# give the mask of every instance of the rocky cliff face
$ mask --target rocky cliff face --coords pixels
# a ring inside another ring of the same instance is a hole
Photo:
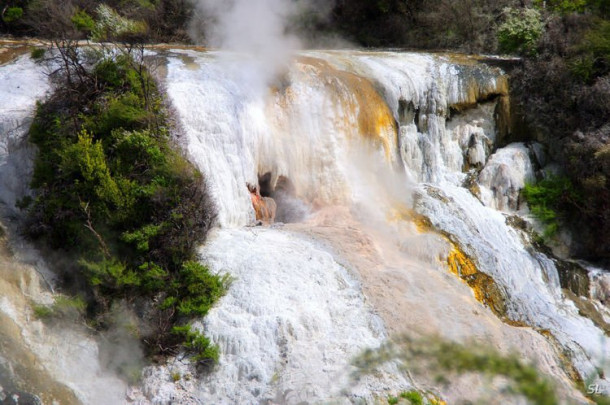
[[[465,342],[472,338],[535,360],[562,386],[570,387],[569,378],[593,376],[607,342],[603,331],[582,316],[565,294],[553,259],[530,248],[527,233],[513,227],[518,209],[528,211],[520,199],[520,191],[540,167],[536,145],[512,144],[498,150],[500,143],[510,138],[507,79],[500,71],[478,64],[475,59],[417,54],[358,52],[305,52],[263,91],[255,77],[244,75],[251,60],[242,59],[237,70],[222,55],[179,52],[168,60],[167,88],[185,127],[189,153],[210,178],[220,206],[221,229],[202,253],[215,270],[233,274],[237,277],[228,295],[202,324],[229,355],[222,360],[218,370],[200,383],[183,389],[206,401],[275,401],[283,403],[380,396],[410,387],[417,382],[390,378],[391,372],[358,388],[339,377],[350,364],[345,361],[375,340],[351,341],[351,335],[374,336],[381,341],[394,334],[436,335]],[[254,221],[255,213],[246,184],[255,184],[272,191],[282,179],[291,183],[291,197],[309,210],[300,222],[267,229],[238,230]],[[350,296],[366,296],[365,304],[349,300],[318,274],[323,267],[347,283],[346,274],[358,280]],[[357,323],[351,318],[333,319],[340,305],[379,315],[381,330]],[[469,396],[458,383],[443,393],[451,401]],[[299,314],[305,305],[317,305],[314,318]],[[335,297],[330,306],[320,305],[320,291]],[[153,388],[162,374],[158,368],[144,386]],[[563,396],[579,402],[578,395],[569,388],[561,390]],[[243,381],[239,386],[218,391],[225,381]],[[253,276],[250,269],[267,268],[265,277]],[[571,354],[569,360],[557,354],[566,348]],[[188,67],[179,59],[185,54],[191,59]],[[313,242],[317,253],[310,252],[305,241]],[[306,275],[294,285],[295,274]],[[329,254],[330,263],[317,258]]]
[[[113,377],[89,379],[90,373],[101,373],[97,344],[79,332],[62,342],[39,323],[16,322],[22,336],[41,336],[36,344],[23,340],[56,382],[67,386],[82,403],[101,403],[88,394],[105,387],[116,403],[288,403],[372,400],[423,385],[451,403],[481,394],[488,388],[480,377],[459,379],[442,388],[425,376],[410,377],[391,362],[376,374],[354,382],[351,358],[396,336],[438,337],[464,343],[489,344],[503,353],[516,352],[535,363],[556,382],[560,396],[570,404],[584,401],[572,385],[571,378],[591,378],[603,388],[607,382],[596,370],[604,367],[603,356],[610,346],[602,321],[607,317],[604,271],[596,270],[590,285],[567,294],[554,257],[534,250],[518,216],[526,212],[519,191],[545,163],[537,145],[513,144],[499,148],[509,131],[507,79],[501,71],[479,64],[475,58],[392,52],[303,52],[271,82],[261,82],[250,70],[251,58],[214,52],[175,50],[162,55],[168,61],[164,83],[184,129],[184,143],[189,155],[208,179],[219,211],[219,227],[201,250],[202,259],[214,270],[235,277],[229,292],[203,321],[196,323],[221,346],[223,354],[218,368],[202,377],[183,355],[169,360],[167,365],[146,367],[141,384],[125,392],[125,385]],[[4,184],[4,212],[18,215],[13,201],[27,191],[28,149],[23,137],[36,100],[47,88],[39,67],[24,57],[0,68],[0,85],[2,145],[6,145],[0,177]],[[17,309],[14,319],[27,319],[33,312],[27,305],[12,306]],[[69,342],[88,349],[77,356],[61,350]],[[253,227],[257,218],[272,223],[272,200],[277,206],[274,226]],[[54,342],[60,362],[53,362],[44,341]],[[18,90],[19,82],[32,82],[40,84]],[[69,361],[74,358],[86,359],[87,367]],[[596,322],[582,316],[586,308]]]

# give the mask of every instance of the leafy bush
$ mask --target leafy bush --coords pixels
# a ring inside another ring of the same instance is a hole
[[[23,17],[23,9],[20,7],[10,7],[8,8],[7,8],[2,17],[3,21],[7,23],[11,23],[15,22],[19,20]]]
[[[610,134],[607,118],[610,114],[610,59],[607,42],[609,22],[592,13],[601,13],[598,2],[590,2],[586,13],[551,17],[547,22],[539,47],[539,57],[526,59],[511,74],[512,94],[528,124],[529,136],[548,146],[550,158],[560,165],[578,193],[576,201],[563,201],[558,207],[552,207],[572,233],[571,254],[593,261],[610,263],[610,212],[606,203],[610,198],[610,180],[604,147]]]
[[[39,319],[47,319],[51,317],[53,313],[51,307],[44,305],[34,305],[33,307],[34,315]]]
[[[590,54],[586,54],[574,57],[569,61],[569,68],[572,74],[582,81],[584,83],[590,83],[593,78],[595,74],[595,58]]]
[[[147,24],[143,21],[132,20],[122,16],[110,7],[104,4],[101,4],[97,7],[96,12],[98,19],[92,32],[92,38],[96,41],[119,40],[124,40],[128,38],[145,34],[148,30]]]
[[[527,8],[519,10],[508,8],[504,10],[505,16],[505,21],[498,28],[498,38],[499,48],[501,52],[510,53],[518,53],[528,55],[533,55],[536,51],[537,43],[543,31],[543,25],[540,14],[536,9]]]
[[[221,277],[211,274],[207,268],[198,262],[192,261],[188,261],[183,263],[177,279],[171,287],[179,303],[177,307],[178,313],[183,316],[205,316],[214,303],[223,295],[230,281],[228,276]]]
[[[527,184],[523,190],[523,195],[527,202],[533,215],[545,225],[544,237],[551,237],[555,235],[559,229],[560,215],[568,204],[573,204],[580,199],[571,181],[566,177],[555,176],[547,178],[535,184]]]
[[[95,22],[92,16],[88,14],[85,10],[79,10],[71,17],[71,21],[75,28],[80,31],[91,32],[95,27]]]
[[[400,397],[407,400],[413,405],[423,405],[423,398],[422,396],[419,392],[411,390],[413,391],[401,392]]]
[[[31,50],[30,57],[35,60],[41,60],[44,56],[46,52],[45,49],[41,48],[35,48]]]
[[[591,67],[592,73],[597,76],[601,76],[609,72],[610,72],[610,21],[598,19],[593,25],[590,30],[586,33],[583,44],[581,45],[580,50],[592,60]]]
[[[184,341],[184,347],[192,353],[194,354],[193,359],[201,365],[208,366],[215,364],[219,358],[219,349],[217,345],[213,345],[207,337],[200,332],[193,329],[189,324],[184,326],[175,326],[172,330],[173,333],[180,336]]]
[[[388,405],[397,405],[399,401],[399,398],[397,397],[390,396],[387,401],[388,403]]]
[[[41,305],[34,305],[33,308],[35,316],[40,319],[45,320],[53,318],[54,319],[76,318],[84,315],[86,308],[86,303],[84,299],[80,297],[69,297],[61,295],[56,297],[54,302],[51,306]]]
[[[185,323],[196,316],[204,316],[226,290],[230,279],[212,274],[206,267],[196,261],[195,249],[204,239],[215,218],[215,213],[202,176],[179,152],[170,141],[167,112],[154,82],[143,68],[126,55],[99,61],[75,89],[60,89],[45,103],[38,105],[36,116],[30,130],[30,139],[38,148],[31,186],[36,192],[35,199],[21,204],[28,212],[28,233],[51,247],[65,252],[76,264],[70,278],[87,282],[89,290],[89,313],[98,316],[108,311],[115,300],[125,300],[137,305],[139,300],[158,303],[154,313],[146,315],[161,326],[152,337],[145,337],[149,345],[170,350],[177,342],[171,327]],[[201,335],[184,332],[184,347],[209,360],[216,360],[219,352]]]

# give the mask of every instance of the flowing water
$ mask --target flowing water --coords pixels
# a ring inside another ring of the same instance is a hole
[[[400,372],[392,362],[375,374],[353,381],[351,359],[367,348],[376,348],[393,335],[436,336],[461,342],[487,343],[505,354],[515,350],[553,378],[565,403],[584,402],[569,380],[579,376],[605,387],[606,353],[610,346],[605,330],[607,318],[604,270],[592,269],[591,300],[563,290],[555,259],[534,250],[517,219],[527,211],[519,198],[519,191],[543,164],[539,145],[506,144],[510,116],[506,75],[469,57],[395,52],[319,51],[301,52],[290,65],[268,79],[255,58],[235,54],[177,49],[159,54],[167,63],[159,70],[183,131],[181,140],[193,162],[204,172],[219,210],[219,224],[200,251],[203,261],[216,271],[235,278],[228,292],[204,320],[196,323],[223,349],[219,366],[211,373],[199,377],[186,358],[171,359],[167,365],[146,367],[141,384],[127,391],[124,401],[141,404],[311,403],[372,401],[425,383]],[[35,102],[48,89],[40,67],[23,57],[0,68],[0,125],[3,148],[1,176],[5,216],[13,212],[14,201],[26,192],[31,153],[22,139]],[[106,385],[108,395],[124,396],[126,387],[107,376],[92,387],[86,371],[80,377],[65,372],[74,363],[51,364],[40,347],[25,339],[24,345],[41,359],[43,369],[85,403],[109,403],[85,394]],[[278,205],[278,223],[257,227],[248,185],[258,185],[263,195],[273,197]],[[485,382],[466,380],[456,382],[446,389],[429,386],[451,403],[472,396]],[[100,374],[95,343],[78,331],[88,345],[86,370]],[[33,325],[17,324],[23,336],[30,336]],[[44,330],[37,332],[54,336],[61,332]],[[19,288],[7,301],[17,300]]]

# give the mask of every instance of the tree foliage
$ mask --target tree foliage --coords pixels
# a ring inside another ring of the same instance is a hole
[[[504,10],[505,20],[498,28],[498,33],[499,51],[506,53],[517,53],[521,54],[532,55],[536,53],[537,43],[543,31],[543,26],[540,13],[536,9],[527,8],[519,10],[508,8]]]
[[[574,233],[574,254],[595,261],[610,261],[610,218],[608,200],[610,196],[610,180],[608,176],[605,153],[610,135],[608,120],[610,116],[610,26],[603,1],[586,1],[584,5],[580,2],[547,2],[545,29],[538,45],[538,56],[525,59],[521,67],[512,72],[512,84],[515,98],[531,128],[532,137],[549,146],[550,157],[559,164],[579,198],[568,204],[564,203],[556,204],[553,210]]]
[[[101,3],[96,9],[97,20],[92,30],[92,39],[96,41],[121,40],[125,40],[131,37],[147,35],[148,27],[144,21],[125,18],[112,8]]]
[[[560,223],[566,219],[560,216],[568,210],[573,210],[579,206],[581,198],[574,188],[572,183],[569,178],[561,176],[551,176],[533,184],[526,184],[523,193],[533,215],[545,225],[544,237],[552,237],[557,233]]]
[[[92,21],[105,21],[105,25],[119,23],[122,18],[137,22],[139,26],[140,36],[145,32],[147,40],[151,42],[188,41],[186,27],[193,10],[193,3],[189,0],[64,0],[6,0],[0,4],[0,29],[4,25],[4,31],[14,35],[34,35],[49,38],[56,38],[65,34],[71,27],[71,23],[79,32],[88,34],[93,31]]]
[[[22,18],[23,16],[23,9],[20,7],[8,7],[2,15],[2,18],[4,22],[8,23],[12,23]]]
[[[209,342],[204,346],[203,337],[185,335],[181,342],[172,331],[174,326],[184,325],[192,318],[204,315],[224,293],[229,280],[211,273],[209,269],[196,261],[195,247],[203,241],[215,218],[215,209],[208,194],[203,177],[172,142],[168,109],[153,79],[143,63],[143,48],[136,54],[132,43],[115,48],[111,53],[93,53],[94,59],[82,60],[86,53],[71,42],[57,53],[65,65],[55,73],[56,91],[46,102],[39,104],[30,132],[30,140],[38,148],[31,185],[36,194],[33,200],[20,202],[28,211],[28,233],[54,250],[60,250],[76,264],[67,270],[71,279],[88,286],[88,312],[103,326],[103,316],[117,299],[144,308],[155,302],[154,310],[146,314],[157,327],[154,333],[143,337],[151,351],[168,351],[180,343],[190,350],[200,350],[196,360],[217,359],[217,350]],[[125,19],[111,20],[117,16],[112,11],[110,20],[96,21],[93,31],[104,28],[104,36],[126,38],[141,27]],[[86,13],[76,10],[70,23],[85,30],[92,28]]]
[[[72,15],[71,20],[74,26],[77,30],[86,32],[88,33],[94,30],[95,26],[95,21],[91,15],[84,10],[78,10]]]

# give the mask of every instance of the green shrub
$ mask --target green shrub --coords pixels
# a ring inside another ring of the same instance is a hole
[[[53,313],[52,308],[48,306],[44,305],[40,305],[36,304],[37,305],[33,305],[33,309],[35,317],[39,319],[47,319],[51,317]]]
[[[127,40],[132,37],[143,35],[148,31],[148,25],[143,21],[132,20],[122,16],[116,11],[110,7],[104,4],[100,4],[96,9],[97,19],[94,29],[92,31],[92,38],[96,41],[119,40]]]
[[[421,394],[417,391],[412,390],[407,392],[401,392],[400,397],[407,400],[413,405],[423,405],[423,398]]]
[[[501,52],[531,55],[535,54],[538,41],[542,34],[544,26],[542,22],[540,13],[536,9],[527,8],[520,10],[508,8],[504,10],[505,20],[498,28],[498,38],[499,48]]]
[[[212,344],[208,338],[200,332],[194,329],[189,325],[185,325],[183,326],[174,326],[172,332],[177,335],[181,336],[184,341],[184,347],[193,354],[193,359],[200,364],[208,366],[211,365],[216,364],[219,358],[219,349],[217,345]]]
[[[565,49],[561,56],[567,64],[571,73],[578,79],[577,85],[583,84],[594,85],[596,79],[610,72],[610,21],[602,18],[592,16],[587,14],[577,17],[573,16],[569,18],[565,17],[563,19],[571,22],[566,22],[562,27],[565,32],[567,30],[571,37],[561,40],[567,43],[560,46]],[[573,92],[579,91],[581,89],[575,89]],[[555,36],[560,33],[556,32]]]
[[[95,22],[92,16],[87,13],[86,11],[82,10],[77,10],[71,18],[72,23],[77,30],[87,32],[91,32],[95,27]]]
[[[574,204],[580,199],[570,179],[566,177],[555,176],[547,178],[535,184],[526,184],[523,190],[523,195],[532,213],[541,223],[545,225],[544,237],[547,238],[553,237],[558,231],[560,220],[560,213],[563,213],[570,204]]]
[[[69,297],[61,295],[55,298],[53,308],[54,312],[62,316],[66,316],[72,314],[76,314],[80,316],[84,315],[86,308],[86,303],[83,298],[78,296],[74,297]]]
[[[590,7],[595,14],[596,15],[603,18],[609,18],[610,16],[610,2],[607,0],[589,0],[588,2]]]
[[[7,8],[2,17],[4,22],[8,23],[12,23],[17,21],[22,18],[24,13],[22,8],[20,7],[10,7],[8,8]]]
[[[84,315],[86,310],[86,303],[84,299],[80,297],[69,297],[61,295],[55,297],[54,303],[50,306],[34,304],[33,307],[34,315],[38,318],[43,320],[56,319],[78,318]]]
[[[129,268],[127,264],[119,261],[115,258],[109,259],[102,259],[98,261],[91,261],[81,260],[80,264],[88,279],[91,286],[98,287],[106,294],[113,292],[120,292],[129,287],[139,287],[142,281],[140,275],[133,269]]]
[[[607,20],[597,19],[591,28],[586,33],[583,44],[581,46],[581,50],[593,60],[594,73],[598,76],[604,75],[610,71],[610,21]]]
[[[229,276],[220,277],[211,273],[208,268],[195,261],[188,261],[183,264],[179,274],[173,286],[174,293],[179,299],[177,309],[179,314],[185,316],[205,316],[214,303],[224,294],[230,280]]]
[[[29,201],[23,200],[19,205],[28,212],[28,231],[30,235],[67,254],[75,265],[68,277],[88,284],[89,313],[98,319],[118,300],[130,302],[157,302],[156,311],[147,315],[161,326],[154,336],[146,338],[154,352],[158,346],[170,349],[181,342],[187,350],[197,353],[197,360],[208,362],[218,359],[218,348],[212,345],[200,334],[182,332],[184,340],[178,343],[171,328],[198,316],[204,316],[226,290],[230,279],[212,274],[206,267],[196,261],[195,247],[204,239],[215,218],[215,213],[202,176],[170,143],[168,119],[161,97],[148,73],[128,57],[120,56],[115,59],[103,59],[92,68],[89,81],[84,86],[65,91],[58,90],[46,103],[39,104],[30,132],[30,139],[38,148],[31,185],[37,195]]]
[[[569,62],[569,68],[571,73],[578,78],[584,83],[590,83],[593,78],[595,74],[595,57],[591,54],[585,54],[572,58]]]
[[[35,48],[31,50],[30,57],[35,60],[41,60],[44,56],[46,52],[47,51],[43,48]]]

